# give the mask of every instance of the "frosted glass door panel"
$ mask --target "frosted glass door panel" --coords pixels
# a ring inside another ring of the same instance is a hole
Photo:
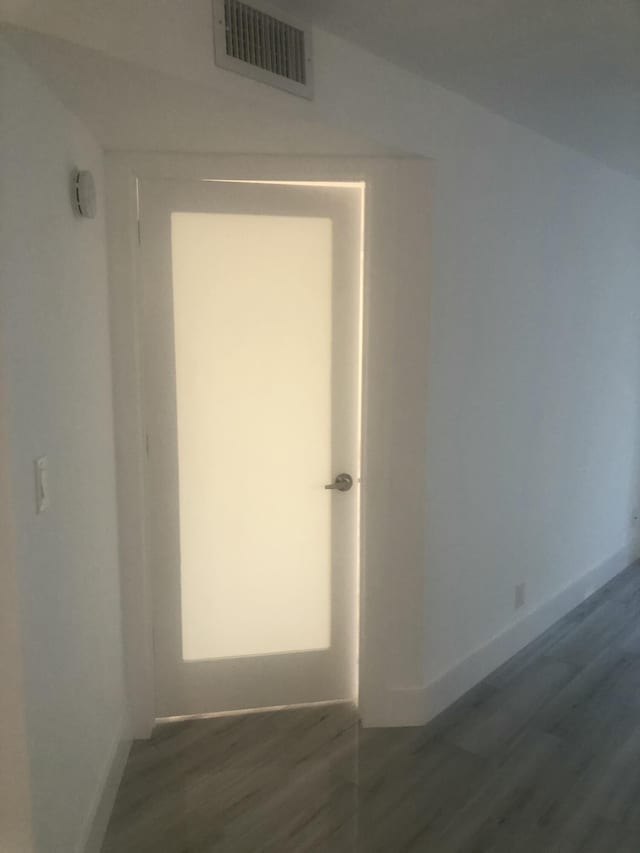
[[[323,487],[331,470],[332,222],[326,218],[208,213],[174,212],[171,216],[171,235],[177,407],[182,654],[185,661],[192,661],[326,649],[331,640],[331,504]]]

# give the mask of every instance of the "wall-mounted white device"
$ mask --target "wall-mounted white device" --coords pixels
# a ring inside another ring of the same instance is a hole
[[[72,196],[76,213],[83,217],[94,219],[96,214],[96,194],[95,183],[91,172],[87,170],[74,170],[72,177]]]
[[[35,460],[36,490],[36,505],[37,513],[40,514],[49,508],[50,504],[48,480],[48,460],[46,456],[42,456]]]

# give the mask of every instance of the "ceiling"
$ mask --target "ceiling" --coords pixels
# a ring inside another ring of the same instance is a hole
[[[312,14],[315,25],[342,36],[390,60],[545,135],[586,152],[619,169],[640,175],[640,0],[280,0],[290,9]]]

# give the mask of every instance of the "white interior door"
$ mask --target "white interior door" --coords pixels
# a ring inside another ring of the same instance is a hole
[[[141,231],[139,270],[144,299],[143,360],[148,457],[147,462],[148,549],[153,582],[156,714],[161,717],[355,698],[357,689],[357,603],[361,314],[361,192],[358,188],[202,181],[142,180],[139,187]],[[349,487],[341,473],[353,478],[350,490],[324,488],[330,484]]]

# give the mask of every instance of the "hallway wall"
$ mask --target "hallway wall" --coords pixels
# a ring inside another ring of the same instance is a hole
[[[15,530],[10,470],[11,456],[7,427],[8,413],[5,389],[6,385],[2,360],[0,360],[0,544],[0,590],[0,685],[0,718],[2,722],[0,734],[0,849],[5,853],[33,853],[32,819],[29,765],[26,735],[26,709],[22,652],[21,619],[18,588],[15,546]]]
[[[0,307],[3,374],[6,385],[16,550],[24,672],[27,734],[35,836],[38,853],[83,852],[111,761],[127,731],[122,659],[115,495],[115,483],[102,167],[102,151],[93,137],[1,39],[0,42],[0,156],[2,201],[0,237]],[[71,211],[70,176],[74,166],[92,169],[97,181],[98,211],[96,220],[81,220]],[[51,508],[36,516],[34,458],[48,455]]]

